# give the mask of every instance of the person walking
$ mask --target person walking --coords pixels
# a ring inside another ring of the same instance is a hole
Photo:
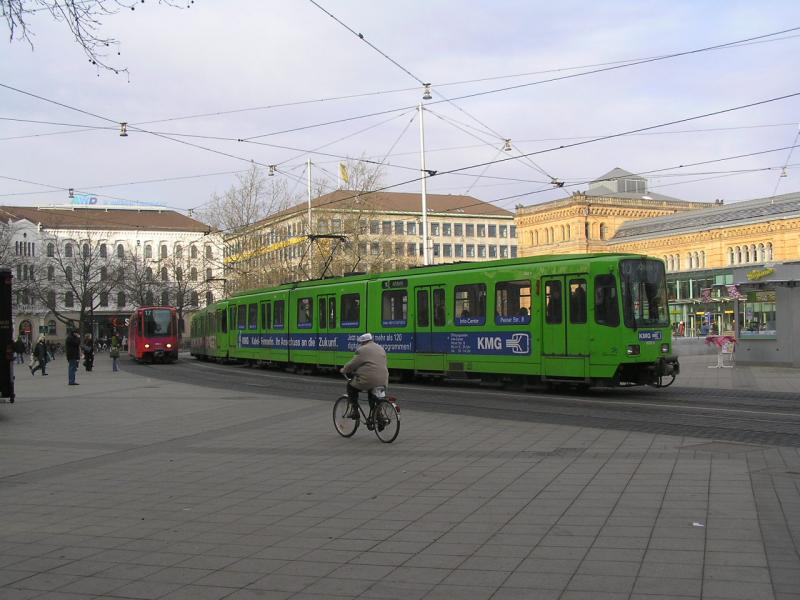
[[[91,372],[93,367],[94,355],[94,347],[91,334],[87,333],[85,336],[83,345],[82,349],[84,356],[84,365],[87,372]]]
[[[33,353],[38,363],[36,366],[31,368],[31,374],[34,375],[37,370],[41,370],[42,375],[46,377],[46,366],[49,361],[48,351],[44,336],[40,336],[33,350]]]
[[[16,355],[16,360],[17,364],[24,364],[24,357],[26,349],[25,343],[20,335],[14,343],[13,348]]]
[[[110,353],[109,353],[112,360],[112,371],[117,373],[118,369],[118,361],[120,354],[120,348],[121,344],[119,338],[115,333],[111,340]]]
[[[73,329],[67,337],[65,342],[66,356],[68,363],[68,385],[80,385],[75,381],[80,359],[81,347],[81,342],[79,332]]]

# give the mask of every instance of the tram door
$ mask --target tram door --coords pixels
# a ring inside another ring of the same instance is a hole
[[[228,350],[228,322],[226,308],[216,310],[216,322],[212,321],[216,327],[216,331],[210,331],[209,334],[211,355],[216,350],[220,351],[220,356],[227,356]],[[219,348],[216,347],[219,342]]]
[[[318,333],[317,340],[318,360],[319,364],[332,365],[336,364],[336,296],[334,295],[322,295],[318,297]]]
[[[429,286],[415,287],[415,369],[420,370],[432,370],[441,371],[445,370],[446,348],[447,335],[441,331],[446,324],[446,314],[445,291],[443,287]]]
[[[587,307],[587,275],[552,276],[543,278],[541,284],[543,292],[542,329],[542,369],[545,377],[573,377],[582,378],[587,376],[589,364],[588,314]]]

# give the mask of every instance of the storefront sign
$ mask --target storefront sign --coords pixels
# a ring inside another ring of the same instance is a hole
[[[747,272],[746,276],[749,281],[756,281],[770,276],[775,272],[775,268],[765,268],[763,269],[758,269]]]
[[[747,300],[750,302],[776,302],[776,291],[752,291],[747,294]]]

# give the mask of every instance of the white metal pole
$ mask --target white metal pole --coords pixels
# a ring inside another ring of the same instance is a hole
[[[429,265],[428,232],[427,215],[427,206],[426,183],[428,175],[426,170],[425,159],[424,131],[423,114],[424,109],[421,101],[418,106],[419,114],[420,137],[421,151],[421,161],[422,181],[421,179],[422,219],[423,261],[423,265]]]
[[[308,200],[306,233],[310,236],[312,231],[312,203],[311,168],[311,160],[309,156],[307,160],[307,192]],[[313,245],[310,237],[308,239],[308,274],[310,278],[312,274],[312,261]]]

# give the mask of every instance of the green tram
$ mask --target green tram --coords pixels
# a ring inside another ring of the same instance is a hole
[[[394,272],[363,274],[286,284],[277,287],[241,293],[211,305],[193,315],[191,326],[191,354],[201,360],[230,360],[303,369],[335,369],[351,359],[359,334],[369,331],[387,352],[390,372],[403,375],[443,376],[528,383],[569,383],[580,386],[649,385],[658,387],[670,385],[679,371],[679,362],[672,352],[664,263],[660,260],[634,254],[589,254],[530,257],[477,263],[444,264]]]

